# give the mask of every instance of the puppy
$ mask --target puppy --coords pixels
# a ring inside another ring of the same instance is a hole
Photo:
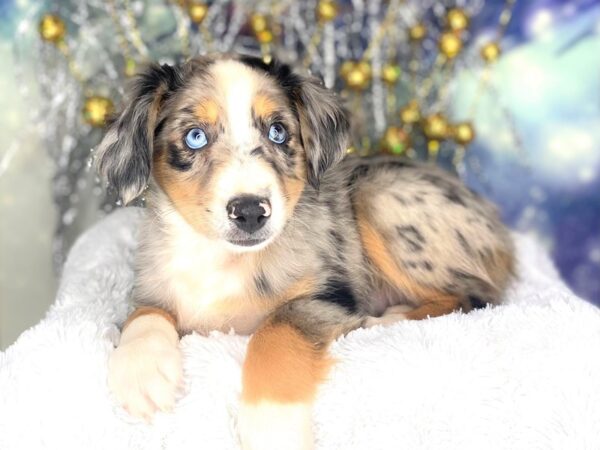
[[[140,232],[133,300],[135,309],[124,325],[120,342],[109,361],[109,385],[119,402],[133,415],[150,418],[156,410],[171,410],[183,374],[178,338],[188,332],[230,331],[251,335],[244,367],[238,426],[243,449],[312,449],[311,404],[332,363],[326,352],[331,341],[358,327],[431,317],[499,302],[513,271],[513,246],[493,207],[462,185],[457,179],[432,166],[387,157],[345,158],[350,119],[336,96],[314,80],[294,73],[288,66],[249,57],[225,56],[196,58],[180,66],[153,65],[136,78],[127,105],[109,129],[96,154],[98,168],[126,205],[147,189],[147,216]]]

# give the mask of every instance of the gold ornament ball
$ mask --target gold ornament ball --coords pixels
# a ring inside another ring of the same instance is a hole
[[[353,69],[355,65],[355,61],[344,61],[340,67],[340,76],[344,79],[346,79],[351,70]]]
[[[208,7],[206,4],[199,2],[192,2],[188,4],[188,14],[192,22],[196,24],[200,24],[204,20],[206,16],[208,11]]]
[[[441,53],[449,59],[455,58],[460,52],[462,48],[462,42],[460,38],[456,33],[452,32],[445,32],[440,36],[439,46]]]
[[[319,0],[317,7],[317,14],[320,21],[324,22],[328,22],[334,20],[338,13],[338,7],[335,1],[329,0]]]
[[[267,44],[273,41],[273,35],[271,31],[266,29],[256,33],[257,40],[262,44]]]
[[[432,139],[427,142],[427,147],[429,155],[429,159],[434,161],[437,157],[438,152],[439,154],[440,143],[438,140]]]
[[[253,31],[257,36],[260,32],[268,30],[267,29],[268,23],[267,19],[264,15],[260,14],[254,14],[251,16],[250,23],[251,27]]]
[[[45,14],[40,21],[39,26],[39,31],[41,38],[45,41],[53,43],[57,43],[61,41],[64,37],[66,33],[66,27],[64,22],[58,15],[52,14]]]
[[[424,24],[420,23],[417,23],[417,24],[409,28],[409,36],[411,40],[417,42],[422,40],[426,37],[427,30]]]
[[[371,68],[369,64],[363,61],[358,62],[352,61],[345,61],[340,68],[340,74],[345,81],[348,87],[355,90],[364,90],[368,85],[371,78]]]
[[[369,77],[363,72],[357,68],[353,68],[348,74],[346,78],[346,82],[351,89],[360,90],[365,89],[368,85],[369,81]]]
[[[382,76],[383,81],[391,85],[395,83],[399,78],[401,74],[401,69],[399,65],[393,64],[385,64],[382,69],[381,78]]]
[[[104,127],[106,124],[108,116],[114,111],[114,107],[112,101],[108,98],[100,96],[93,96],[86,99],[83,110],[83,117],[85,122],[95,127]]]
[[[448,135],[449,130],[448,123],[445,117],[441,113],[437,113],[426,117],[423,123],[423,130],[426,136],[431,140],[441,140],[445,139]]]
[[[496,61],[499,57],[501,53],[501,49],[500,45],[496,42],[491,42],[484,45],[481,50],[481,56],[487,63],[491,63]]]
[[[360,71],[367,77],[370,79],[371,75],[371,67],[368,62],[363,61],[359,61],[356,66],[358,69]]]
[[[410,146],[410,138],[409,134],[399,127],[392,126],[387,128],[382,139],[381,144],[382,149],[385,153],[389,153],[395,155],[400,155],[406,152],[406,151]]]
[[[453,8],[447,13],[446,18],[449,28],[453,31],[459,32],[464,31],[468,27],[469,23],[469,17],[463,9],[457,8]]]
[[[458,124],[453,127],[453,137],[456,142],[462,145],[468,145],[474,140],[475,136],[475,132],[472,124],[468,122]]]
[[[412,100],[400,110],[400,117],[403,123],[408,124],[413,124],[418,122],[421,118],[419,106],[416,100]]]

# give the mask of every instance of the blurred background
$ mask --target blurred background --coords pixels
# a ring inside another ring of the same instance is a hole
[[[120,203],[90,170],[93,148],[99,142],[107,117],[120,107],[125,82],[149,60],[174,63],[199,53],[233,51],[283,59],[323,78],[326,85],[339,91],[353,112],[354,138],[349,152],[353,157],[382,152],[426,160],[455,171],[475,190],[497,202],[505,221],[517,230],[537,236],[548,249],[565,280],[579,296],[600,305],[600,0],[310,0],[306,1],[182,0],[0,0],[0,313],[0,350],[11,344],[22,331],[38,322],[53,300],[60,271],[68,249],[80,233]]]

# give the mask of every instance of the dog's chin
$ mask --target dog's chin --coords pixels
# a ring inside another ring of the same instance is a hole
[[[268,246],[272,242],[273,236],[263,238],[258,238],[236,239],[228,239],[225,241],[228,248],[232,251],[239,253],[253,252],[261,250]]]

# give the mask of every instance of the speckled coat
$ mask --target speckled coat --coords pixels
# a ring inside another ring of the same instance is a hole
[[[137,415],[148,415],[174,400],[174,380],[181,377],[180,358],[176,345],[177,334],[218,330],[252,334],[244,369],[240,429],[243,448],[311,448],[309,406],[330,365],[326,350],[331,340],[355,328],[443,314],[500,302],[513,270],[513,245],[493,206],[465,187],[456,177],[430,165],[388,157],[344,158],[350,122],[338,98],[315,80],[298,74],[285,65],[247,57],[220,56],[193,60],[181,66],[152,66],[135,81],[128,105],[110,128],[96,155],[99,169],[126,202],[138,196],[149,182],[147,219],[140,233],[133,301],[136,309],[125,325],[120,346],[111,359],[109,382],[118,399]],[[270,207],[261,217],[267,225],[248,234],[227,205],[240,194],[258,196]],[[207,135],[207,144],[200,151],[186,147],[185,134],[198,129]],[[273,123],[286,132],[285,143],[274,143],[268,136]],[[154,372],[173,374],[164,380]],[[276,435],[294,438],[283,443]]]

